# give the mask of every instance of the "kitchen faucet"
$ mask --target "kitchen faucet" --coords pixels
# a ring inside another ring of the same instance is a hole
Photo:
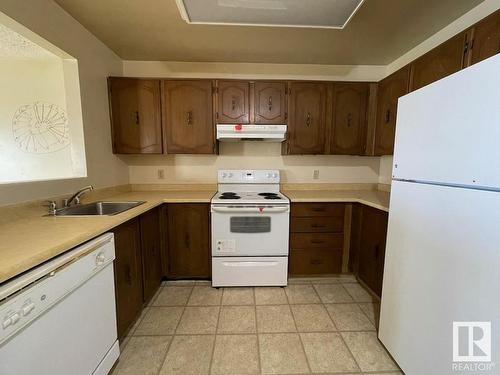
[[[80,204],[80,197],[84,194],[89,191],[91,191],[95,188],[91,185],[89,185],[79,190],[72,196],[64,201],[64,206],[67,207],[71,206],[72,203],[75,202],[75,204]]]

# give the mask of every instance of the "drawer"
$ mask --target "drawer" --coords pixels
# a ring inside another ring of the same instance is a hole
[[[330,274],[341,273],[342,269],[342,249],[310,249],[306,250],[292,250],[290,253],[289,264],[290,262],[289,273],[292,275],[311,275]]]
[[[291,203],[291,217],[313,217],[320,216],[344,217],[345,203]]]
[[[344,216],[340,217],[293,217],[291,220],[291,232],[303,233],[306,232],[334,232],[339,233],[343,231],[344,221]]]
[[[290,245],[291,249],[302,249],[306,250],[314,248],[330,248],[342,249],[343,247],[344,237],[342,233],[292,233],[290,237]]]
[[[216,257],[212,258],[212,287],[241,286],[287,286],[287,279],[288,259],[285,255],[284,257]]]

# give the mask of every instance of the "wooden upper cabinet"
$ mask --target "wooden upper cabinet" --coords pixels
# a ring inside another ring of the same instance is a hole
[[[237,124],[235,123],[246,124],[250,123],[250,83],[247,81],[218,81],[217,85],[218,105],[218,113],[217,122],[223,124],[221,123]]]
[[[474,64],[496,54],[500,53],[500,11],[496,11],[496,12],[484,19],[474,26],[472,48],[470,54],[470,63]]]
[[[367,118],[367,111],[369,91],[369,83],[339,83],[334,85],[333,110],[333,124],[330,149],[332,154],[356,155],[364,154],[366,146]]]
[[[160,81],[156,80],[137,79],[133,78],[110,77],[108,81],[112,130],[113,146],[113,152],[119,154],[162,153],[162,138],[161,123],[160,100]]]
[[[254,83],[254,120],[255,124],[286,124],[286,82],[269,82],[259,81]]]
[[[326,84],[322,83],[306,82],[292,82],[290,85],[289,108],[288,141],[288,154],[323,154],[325,150],[325,128],[326,88]]]
[[[467,35],[465,32],[459,34],[438,46],[413,62],[411,64],[410,87],[410,91],[413,91],[445,77],[462,69],[464,62],[465,48]]]
[[[392,155],[394,150],[394,146],[396,122],[398,98],[408,93],[409,75],[409,67],[408,65],[379,82],[378,86],[377,101],[376,128],[375,133],[375,144],[374,153],[376,156],[387,155]]]
[[[162,83],[162,108],[165,144],[165,149],[166,153],[175,154],[211,154],[215,152],[215,144],[213,118],[212,91],[212,81],[208,80],[179,80],[175,81],[165,80]]]

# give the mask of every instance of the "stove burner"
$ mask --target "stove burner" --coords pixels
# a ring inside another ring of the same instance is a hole
[[[230,192],[223,192],[219,197],[219,199],[240,199],[241,197],[236,194],[238,193]]]
[[[258,194],[259,196],[268,197],[274,197],[278,195],[277,193],[265,192],[264,193],[260,193]]]
[[[271,195],[269,196],[265,196],[264,200],[265,199],[272,200],[277,200],[282,199],[282,198],[276,195]]]

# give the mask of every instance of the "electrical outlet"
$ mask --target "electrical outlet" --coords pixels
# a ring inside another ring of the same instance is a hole
[[[313,170],[313,179],[319,179],[319,170],[315,169],[317,170]]]
[[[158,169],[157,172],[158,179],[165,179],[165,173],[164,169]]]

